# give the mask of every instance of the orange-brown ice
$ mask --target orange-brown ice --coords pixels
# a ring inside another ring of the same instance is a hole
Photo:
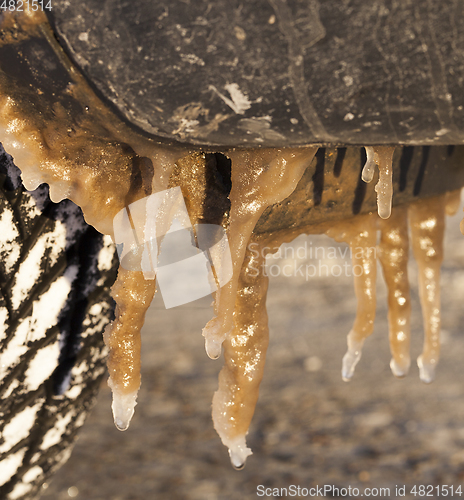
[[[153,299],[155,292],[155,280],[145,280],[141,271],[130,271],[120,267],[118,273],[118,278],[112,288],[112,296],[116,303],[115,320],[107,326],[104,335],[104,340],[110,351],[108,360],[109,384],[113,393],[113,401],[112,405],[115,424],[119,430],[127,430],[134,411],[137,394],[141,383],[140,370],[140,358],[141,344],[140,331],[144,323],[145,314]]]
[[[268,341],[268,322],[266,304],[266,297],[268,285],[268,278],[264,273],[255,271],[261,269],[264,262],[263,249],[259,248],[253,252],[247,251],[239,278],[235,303],[233,329],[224,342],[224,366],[219,375],[219,387],[213,398],[213,417],[214,425],[224,444],[228,448],[232,464],[237,468],[241,468],[251,451],[246,445],[245,437],[248,431],[258,397],[259,386],[262,378]]]
[[[440,308],[440,269],[443,258],[444,223],[446,206],[446,196],[441,196],[421,200],[411,204],[409,208],[409,216],[411,231],[412,246],[419,273],[419,292],[422,309],[425,334],[423,350],[417,361],[420,371],[420,377],[423,382],[430,383],[434,378],[440,351],[440,327],[441,323]]]
[[[355,291],[357,299],[357,309],[355,321],[347,339],[348,349],[343,359],[342,368],[342,377],[345,381],[349,381],[353,375],[355,367],[361,357],[362,347],[366,338],[373,333],[376,305],[376,266],[377,214],[370,213],[365,215],[361,215],[350,220],[335,224],[327,230],[326,234],[336,240],[348,243],[352,251],[353,271]]]
[[[88,115],[81,117],[78,125],[63,109],[54,115],[54,121],[46,122],[31,109],[27,109],[27,101],[10,89],[5,75],[0,80],[1,96],[0,138],[21,169],[24,183],[31,190],[44,181],[49,184],[52,198],[57,201],[66,196],[81,206],[86,220],[100,231],[113,236],[113,220],[115,215],[135,201],[174,185],[176,181],[185,181],[188,187],[182,191],[190,208],[190,218],[200,219],[202,211],[198,206],[198,186],[190,185],[189,176],[181,175],[176,165],[195,172],[197,161],[201,161],[202,155],[184,148],[161,146],[147,139],[137,137],[122,125],[115,126],[116,121],[94,96],[83,81],[79,80],[80,88],[72,90],[90,101]],[[227,222],[229,241],[233,262],[233,277],[229,283],[217,292],[215,299],[216,317],[207,324],[204,333],[208,352],[212,358],[219,356],[222,343],[233,326],[234,308],[245,251],[256,222],[266,208],[290,195],[318,148],[279,149],[235,150],[226,153],[232,161],[232,188],[230,194],[230,214]],[[140,381],[140,329],[143,324],[145,313],[155,292],[155,280],[145,280],[142,272],[129,271],[121,267],[112,291],[117,304],[115,319],[105,332],[104,339],[110,350],[108,366],[110,374],[109,383],[113,391],[113,410],[115,422],[119,429],[127,428],[133,413]],[[233,432],[235,436],[248,427],[255,403],[244,405],[241,414],[244,419]],[[258,380],[257,376],[255,382],[243,389],[244,401],[256,401]],[[249,313],[237,312],[244,326]],[[232,340],[228,339],[227,355],[231,355]],[[254,325],[255,330],[260,332],[261,325]],[[227,430],[220,435],[226,440]],[[256,344],[255,353],[261,351]],[[219,431],[222,424],[215,423]],[[73,130],[70,134],[61,131]]]
[[[362,179],[368,183],[373,180],[375,168],[374,167],[377,163],[379,171],[379,180],[375,188],[377,195],[378,213],[381,218],[385,219],[389,217],[391,212],[393,192],[392,173],[392,160],[395,147],[385,146],[376,146],[372,147],[366,147],[367,160],[362,172]]]
[[[389,219],[379,221],[381,236],[379,246],[379,257],[388,291],[388,307],[389,339],[392,358],[390,364],[393,374],[398,377],[402,377],[407,374],[410,366],[409,348],[410,344],[410,303],[409,284],[407,266],[409,258],[409,246],[407,205],[392,208],[392,213]]]

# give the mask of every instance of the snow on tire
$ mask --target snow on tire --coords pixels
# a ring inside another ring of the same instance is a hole
[[[21,183],[19,170],[0,146],[0,499],[29,499],[38,496],[41,485],[69,456],[78,431],[93,404],[105,370],[106,351],[102,339],[102,332],[113,315],[113,303],[108,291],[115,278],[117,261],[111,239],[103,236],[86,224],[79,208],[67,199],[56,205],[48,198],[48,186],[42,185],[33,192],[26,192]]]

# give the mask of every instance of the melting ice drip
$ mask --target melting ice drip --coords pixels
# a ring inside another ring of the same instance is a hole
[[[379,180],[375,188],[377,195],[378,213],[381,218],[385,219],[390,217],[391,212],[393,191],[392,180],[392,160],[395,147],[378,146],[370,147],[365,147],[367,159],[362,172],[362,178],[364,182],[369,183],[374,179],[375,165],[379,167]]]
[[[216,294],[215,305],[216,316],[207,323],[202,333],[205,338],[205,346],[208,356],[214,360],[220,356],[222,344],[232,330],[235,303],[239,278],[245,256],[246,249],[257,222],[266,208],[287,198],[294,190],[298,182],[315,155],[317,148],[313,147],[304,148],[260,149],[234,150],[226,153],[232,162],[232,188],[229,196],[231,204],[228,233],[233,266],[233,276],[230,282]]]

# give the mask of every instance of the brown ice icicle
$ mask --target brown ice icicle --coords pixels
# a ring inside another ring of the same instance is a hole
[[[395,147],[385,146],[376,146],[372,147],[365,147],[367,156],[367,159],[362,172],[362,179],[368,183],[372,181],[374,174],[374,163],[378,165],[379,171],[379,180],[375,187],[377,194],[377,199],[378,213],[381,218],[385,219],[389,217],[391,213],[393,191],[392,176],[392,160]]]
[[[367,159],[362,171],[362,180],[367,183],[372,182],[374,176],[376,163],[375,160],[375,152],[373,147],[365,147],[366,155],[367,155]]]
[[[348,381],[352,378],[355,368],[361,357],[362,347],[366,338],[372,333],[374,324],[376,304],[376,246],[377,230],[376,226],[377,218],[376,214],[371,213],[364,215],[359,215],[352,219],[337,223],[325,233],[337,241],[344,241],[350,245],[352,253],[352,261],[355,293],[357,298],[357,306],[356,317],[352,328],[347,337],[348,350],[343,359],[342,366],[342,377],[344,381]]]
[[[393,374],[398,377],[402,377],[407,374],[410,366],[410,314],[411,310],[409,284],[407,268],[409,255],[409,248],[407,206],[403,205],[393,208],[390,218],[383,220],[379,220],[379,226],[381,233],[379,248],[379,258],[383,269],[384,277],[388,290],[388,305],[389,339],[392,358],[390,364]]]
[[[112,408],[115,425],[120,430],[126,430],[129,426],[134,410],[137,394],[141,383],[140,372],[140,352],[141,346],[140,331],[143,325],[146,313],[155,293],[155,280],[144,280],[142,271],[128,271],[120,266],[117,279],[112,288],[112,295],[116,302],[115,319],[104,331],[104,340],[109,350],[108,368],[109,374],[109,379],[108,383],[112,390],[113,396]]]
[[[224,445],[228,447],[232,465],[238,469],[242,468],[251,451],[246,445],[246,437],[258,397],[259,387],[262,378],[268,341],[268,322],[266,306],[266,298],[268,286],[268,278],[262,271],[264,257],[260,247],[259,250],[247,251],[239,279],[234,312],[234,327],[223,343],[225,364],[219,375],[219,387],[213,398],[213,419],[215,428],[220,436]]]
[[[417,361],[420,371],[420,379],[427,384],[433,381],[435,374],[435,369],[438,362],[440,349],[440,327],[441,323],[440,308],[440,269],[443,258],[443,245],[445,218],[446,198],[444,194],[436,197],[426,198],[413,203],[409,207],[409,215],[413,252],[418,266],[419,290],[425,333],[423,351]]]
[[[291,194],[317,151],[317,146],[306,148],[260,149],[248,150],[236,149],[226,153],[232,163],[231,179],[232,185],[229,197],[231,202],[228,233],[228,238],[233,267],[233,275],[231,280],[222,288],[216,292],[215,303],[215,317],[209,321],[203,330],[206,352],[210,358],[215,359],[220,356],[222,343],[233,327],[233,312],[240,273],[247,245],[253,230],[260,216],[268,206],[281,201]]]

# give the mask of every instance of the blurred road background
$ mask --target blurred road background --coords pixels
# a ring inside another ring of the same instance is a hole
[[[401,380],[393,378],[389,365],[386,289],[378,269],[378,306],[374,334],[366,342],[362,358],[350,383],[343,382],[340,375],[341,361],[346,349],[346,336],[352,325],[356,307],[352,279],[346,276],[318,276],[311,278],[277,276],[271,279],[268,306],[271,338],[264,378],[256,411],[248,437],[248,445],[254,450],[243,471],[231,468],[227,451],[214,430],[211,418],[211,402],[222,360],[211,361],[205,354],[201,329],[212,316],[208,298],[170,310],[165,310],[159,294],[149,312],[143,332],[142,384],[134,417],[128,431],[121,433],[113,426],[110,389],[104,383],[96,406],[83,428],[70,460],[43,489],[43,499],[128,500],[156,499],[189,500],[232,500],[257,498],[258,486],[280,488],[295,485],[304,488],[327,485],[364,488],[390,487],[390,498],[396,498],[394,487],[406,485],[406,498],[418,498],[408,492],[413,485],[459,485],[464,483],[464,387],[462,374],[464,355],[464,238],[459,231],[461,208],[456,217],[448,219],[444,264],[442,270],[442,352],[435,382],[427,386],[420,382],[415,361],[421,350],[423,335],[415,264],[411,259],[410,270],[412,305],[412,364],[409,376]],[[327,245],[339,247],[326,237],[299,237],[291,246],[303,247],[305,238],[313,247]],[[327,259],[328,270],[346,261]],[[319,264],[315,257],[297,263]]]

